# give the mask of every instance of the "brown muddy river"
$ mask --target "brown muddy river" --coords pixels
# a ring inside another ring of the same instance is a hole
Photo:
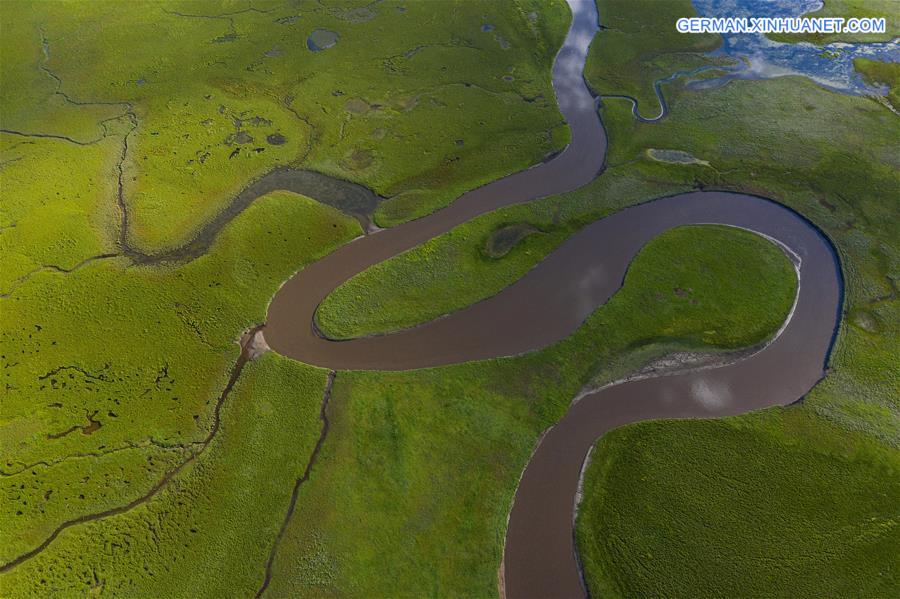
[[[608,429],[645,419],[725,416],[798,401],[822,376],[839,318],[842,295],[841,273],[832,246],[810,223],[792,211],[764,198],[726,192],[694,192],[663,198],[621,211],[581,229],[526,275],[499,294],[440,319],[394,334],[336,342],[322,338],[312,326],[317,305],[337,286],[363,270],[418,245],[481,214],[509,205],[576,189],[599,175],[605,163],[607,140],[592,97],[582,77],[587,50],[599,26],[594,0],[568,0],[573,13],[572,25],[553,66],[553,82],[561,111],[572,129],[572,143],[554,159],[466,193],[448,207],[429,216],[355,240],[308,267],[286,282],[271,303],[264,335],[273,350],[304,362],[334,369],[403,370],[518,354],[541,348],[568,336],[621,286],[628,264],[646,242],[671,227],[688,224],[717,223],[746,227],[777,240],[799,257],[800,283],[795,311],[779,336],[761,352],[730,365],[614,385],[581,398],[541,440],[525,470],[511,511],[503,564],[506,597],[578,597],[586,594],[578,567],[573,537],[573,515],[580,470],[590,446]],[[359,191],[359,207],[375,200]],[[313,192],[302,192],[330,203]]]

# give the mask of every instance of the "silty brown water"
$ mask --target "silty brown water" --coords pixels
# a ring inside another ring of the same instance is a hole
[[[468,192],[447,208],[426,217],[355,240],[308,267],[286,282],[271,303],[264,337],[273,350],[298,360],[332,369],[402,370],[517,354],[546,346],[569,335],[620,287],[629,262],[646,242],[669,228],[685,224],[722,223],[751,229],[777,240],[800,258],[800,285],[794,313],[778,338],[762,351],[742,361],[722,367],[619,384],[585,396],[542,439],[523,474],[510,515],[504,558],[504,584],[507,597],[577,597],[585,594],[574,548],[573,517],[579,474],[588,449],[603,432],[626,423],[649,419],[724,416],[797,401],[821,378],[838,321],[841,298],[841,274],[831,245],[810,223],[792,211],[763,198],[726,192],[694,192],[660,199],[621,211],[581,229],[529,273],[499,294],[440,319],[394,334],[336,342],[322,338],[312,325],[317,305],[338,285],[367,268],[433,238],[474,217],[504,206],[575,189],[591,181],[604,168],[607,140],[592,97],[581,77],[587,49],[597,29],[597,13],[593,0],[568,0],[573,13],[571,28],[553,66],[553,82],[559,106],[572,130],[572,143],[555,159]]]

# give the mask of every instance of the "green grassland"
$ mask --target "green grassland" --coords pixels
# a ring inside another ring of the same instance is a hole
[[[621,290],[571,337],[547,349],[519,357],[405,372],[342,372],[338,376],[330,409],[332,426],[315,475],[298,497],[304,516],[292,519],[275,563],[272,591],[275,596],[494,596],[508,510],[520,475],[539,433],[561,416],[581,386],[593,379],[601,383],[626,373],[647,360],[678,348],[733,348],[753,344],[771,335],[783,320],[793,300],[796,281],[789,259],[771,243],[751,233],[717,225],[676,228],[652,240],[634,260]],[[691,298],[676,294],[675,287],[691,288]]]
[[[843,33],[824,34],[820,33],[798,34],[767,34],[770,38],[777,41],[793,43],[806,42],[822,45],[838,42],[883,42],[893,40],[900,31],[900,9],[896,0],[823,0],[822,7],[815,11],[802,15],[806,17],[840,17],[845,18],[882,17],[886,19],[886,34],[873,34],[861,33],[857,34]]]
[[[210,253],[184,266],[137,267],[120,258],[95,261],[69,273],[54,271],[36,273],[2,300],[3,374],[7,392],[2,406],[3,488],[7,500],[2,506],[3,562],[34,547],[62,522],[137,499],[187,454],[199,448],[213,425],[215,398],[220,395],[238,350],[234,342],[243,330],[264,321],[266,304],[281,282],[297,268],[360,234],[358,222],[314,201],[278,191],[259,200],[223,231]],[[89,418],[100,422],[100,428],[87,434]],[[77,476],[85,468],[90,476]]]
[[[293,486],[304,471],[320,433],[319,415],[326,372],[268,353],[258,361],[249,363],[222,412],[221,430],[192,468],[181,472],[150,501],[125,514],[67,530],[52,544],[52,559],[42,556],[27,562],[2,579],[3,595],[70,596],[87,592],[109,596],[159,597],[252,596],[261,585],[263,569],[290,501]]]
[[[117,223],[114,165],[119,145],[111,140],[87,146],[81,146],[54,139],[24,138],[0,134],[0,150],[2,157],[3,200],[0,204],[0,247],[4,262],[0,272],[0,293],[7,293],[23,279],[46,267],[69,270],[93,256],[114,252]],[[9,192],[16,189],[28,191],[18,194]],[[79,186],[72,187],[71,181],[79,181]]]
[[[872,84],[888,85],[889,89],[887,96],[888,102],[892,105],[895,110],[900,110],[900,64],[867,59],[863,58],[858,58],[854,60],[854,69],[860,73],[866,81]]]
[[[663,421],[623,427],[606,435],[598,444],[584,483],[585,499],[580,507],[578,525],[580,555],[592,594],[604,597],[847,597],[888,597],[899,584],[896,553],[900,483],[900,463],[895,450],[865,435],[824,423],[808,410],[774,409],[755,416],[674,423]]]
[[[362,233],[356,220],[301,196],[278,191],[256,201],[222,231],[207,254],[186,264],[135,265],[118,255],[122,218],[116,190],[122,177],[130,245],[156,252],[186,240],[249,181],[278,165],[297,165],[358,181],[389,197],[375,218],[387,225],[433,210],[472,186],[534,162],[566,142],[549,84],[549,64],[565,29],[565,6],[516,3],[226,4],[198,13],[196,3],[111,6],[105,3],[1,3],[0,128],[17,133],[0,133],[0,340],[4,393],[0,412],[1,564],[34,547],[63,522],[140,501],[132,510],[67,528],[41,554],[0,575],[0,595],[252,595],[274,550],[271,595],[494,596],[508,510],[516,482],[541,430],[558,420],[582,384],[612,380],[675,348],[725,349],[756,343],[777,327],[792,296],[792,271],[780,251],[751,234],[715,227],[684,227],[655,240],[641,253],[622,290],[566,341],[526,356],[403,373],[340,372],[327,413],[332,426],[279,545],[275,540],[324,424],[319,419],[327,373],[272,355],[248,364],[222,403],[241,332],[263,320],[268,299],[291,273]],[[611,140],[608,172],[584,190],[483,216],[381,267],[384,280],[329,298],[365,315],[345,324],[337,309],[329,325],[352,333],[410,325],[486,297],[517,278],[580,226],[625,205],[697,187],[745,190],[774,197],[811,217],[837,245],[847,281],[846,315],[828,376],[801,405],[718,423],[685,422],[636,425],[603,439],[588,477],[610,495],[587,494],[578,534],[593,589],[627,578],[641,591],[704,590],[691,577],[696,563],[715,564],[719,556],[737,556],[724,582],[777,580],[799,597],[811,580],[756,557],[798,550],[836,593],[842,581],[871,572],[871,594],[891,589],[891,547],[896,546],[898,435],[898,310],[897,117],[871,99],[833,95],[803,79],[741,81],[704,93],[668,85],[671,115],[658,125],[635,124],[626,103],[608,102],[601,112]],[[643,493],[645,510],[615,512],[617,531],[645,532],[714,519],[720,530],[697,532],[661,570],[633,578],[624,569],[660,542],[643,533],[616,546],[616,563],[583,548],[612,522],[606,497],[630,501]],[[454,266],[485,283],[477,289],[462,277],[428,281],[405,307],[389,297],[428,268],[450,273]],[[638,81],[650,82],[683,57],[659,47],[660,58],[628,58]],[[751,553],[734,515],[771,505],[770,483],[779,491],[778,503],[758,521]],[[525,223],[536,229],[503,252],[490,252],[504,227]],[[684,151],[709,165],[661,163],[647,155],[650,148]],[[318,26],[340,34],[336,46],[311,54],[305,39]],[[823,495],[834,501],[822,515],[793,520],[791,506],[820,506]],[[589,74],[603,58],[605,31],[593,46]],[[633,464],[645,446],[655,460],[639,473]],[[833,557],[841,539],[859,559]],[[596,78],[590,79],[600,93],[622,93]],[[353,295],[366,293],[379,305],[375,311]],[[144,502],[149,489],[169,475],[172,479]],[[674,287],[695,289],[691,299],[674,294]],[[781,285],[764,288],[764,272]]]
[[[384,205],[381,222],[395,222],[433,210],[474,186],[527,166],[562,148],[568,137],[556,107],[547,72],[564,33],[567,11],[564,4],[520,1],[501,4],[487,2],[401,3],[367,6],[344,2],[327,5],[266,2],[131,4],[115,7],[103,2],[29,4],[22,2],[4,3],[4,21],[15,24],[4,32],[2,76],[5,90],[0,101],[5,131],[66,137],[70,143],[108,146],[117,141],[129,227],[127,241],[143,251],[155,252],[183,243],[251,180],[280,165],[303,166],[365,184],[392,200]],[[317,53],[307,49],[307,36],[319,27],[339,34],[337,45]],[[481,31],[483,23],[495,26],[491,32]]]
[[[625,106],[607,105],[601,112],[610,134],[610,164],[635,164],[655,179],[670,178],[702,187],[749,191],[772,197],[802,212],[822,228],[838,249],[846,283],[844,318],[827,376],[801,404],[721,422],[669,422],[636,424],[600,440],[587,475],[585,502],[576,535],[592,593],[630,596],[639,595],[750,596],[773,593],[791,597],[833,595],[890,596],[897,587],[897,564],[890,547],[898,545],[896,472],[900,465],[900,383],[896,332],[900,319],[896,288],[900,272],[897,136],[900,130],[897,117],[876,101],[830,93],[805,80],[790,78],[756,82],[735,81],[716,91],[694,93],[674,84],[669,90],[670,117],[655,125],[636,124]],[[710,163],[706,165],[645,164],[647,147],[678,150]]]
[[[676,19],[697,15],[690,0],[610,0],[598,3],[600,23],[604,28],[591,45],[588,63],[585,68],[585,77],[595,93],[606,95],[627,95],[636,99],[643,116],[651,118],[657,115],[660,109],[653,84],[677,71],[689,70],[718,63],[703,54],[718,47],[721,42],[720,36],[709,34],[686,35],[676,32],[675,25]]]

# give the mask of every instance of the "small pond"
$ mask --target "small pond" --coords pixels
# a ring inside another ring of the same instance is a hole
[[[307,46],[310,51],[317,52],[333,47],[337,43],[339,36],[337,33],[326,29],[316,29],[307,37]]]

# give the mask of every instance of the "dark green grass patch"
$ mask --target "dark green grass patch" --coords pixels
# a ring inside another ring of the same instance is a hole
[[[539,233],[539,230],[527,223],[518,223],[509,225],[502,226],[494,230],[489,236],[484,245],[484,253],[491,258],[501,258],[507,254],[520,242],[526,237],[533,234]]]

